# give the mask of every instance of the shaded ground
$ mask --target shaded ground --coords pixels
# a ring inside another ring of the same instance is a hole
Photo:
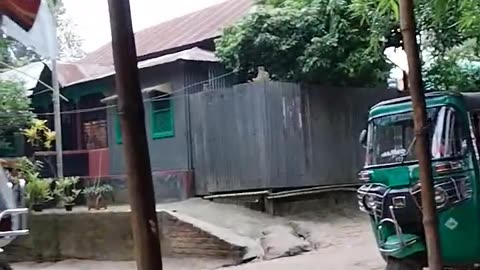
[[[255,262],[234,267],[222,268],[223,262],[188,259],[164,259],[164,269],[168,270],[207,269],[240,270],[252,270],[256,269],[265,270],[314,270],[318,269],[341,270],[377,270],[384,269],[384,264],[377,251],[369,223],[364,216],[356,212],[342,210],[334,211],[330,208],[326,211],[303,212],[301,216],[292,216],[287,218],[273,217],[238,206],[217,204],[206,201],[196,199],[180,203],[158,205],[156,209],[163,209],[187,215],[228,230],[235,234],[248,237],[261,243],[267,255]],[[55,264],[23,264],[15,265],[13,269],[20,270],[34,269],[41,270],[85,270],[89,269],[108,270],[132,270],[136,268],[133,262],[102,262],[68,261]],[[261,259],[301,253],[306,250],[313,250],[301,255],[266,261]],[[128,207],[113,207],[108,211],[128,211]],[[290,237],[285,237],[285,232],[291,232]],[[304,248],[306,242],[309,249]],[[86,211],[81,208],[76,211]],[[304,246],[298,248],[299,243]]]

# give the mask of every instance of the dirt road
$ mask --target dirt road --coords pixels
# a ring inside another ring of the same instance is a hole
[[[293,257],[284,258],[268,261],[256,262],[234,267],[218,268],[223,263],[218,261],[197,260],[191,259],[164,259],[164,270],[171,270],[217,269],[228,270],[309,270],[325,269],[334,270],[380,270],[384,269],[384,264],[377,251],[369,225],[365,219],[354,218],[350,219],[344,218],[331,223],[309,223],[310,228],[313,233],[311,236],[318,244],[318,249],[309,253]],[[80,261],[67,261],[54,264],[22,264],[14,265],[14,270],[87,270],[91,269],[100,270],[135,270],[135,265],[131,262],[102,262]]]
[[[266,229],[271,227],[286,226],[294,229],[298,236],[308,242],[314,251],[297,256],[265,261],[255,262],[234,267],[221,268],[224,262],[201,259],[174,259],[168,258],[164,260],[164,270],[202,270],[206,269],[239,270],[312,270],[322,269],[335,270],[379,270],[384,269],[384,264],[377,250],[371,228],[367,218],[356,210],[352,211],[333,211],[329,208],[323,212],[302,213],[302,216],[278,217],[272,217],[262,213],[235,206],[216,204],[200,200],[191,200],[186,202],[159,206],[163,209],[171,210],[194,217],[229,230],[234,233],[258,241],[263,237]],[[135,264],[131,262],[103,262],[81,261],[67,261],[53,264],[20,264],[14,265],[14,270],[87,270],[91,269],[100,270],[135,270]],[[278,234],[274,242],[282,244],[289,244],[284,234]],[[269,253],[270,246],[266,246],[264,252]]]
[[[56,263],[44,263],[42,264],[26,263],[12,265],[14,270],[135,270],[136,268],[134,262],[105,262],[85,261],[72,260]],[[164,270],[178,270],[211,269],[216,269],[223,262],[192,259],[165,259],[163,263],[164,266]]]
[[[369,248],[363,249],[360,248],[340,250],[333,248],[328,248],[318,252],[314,252],[299,256],[285,258],[274,260],[247,264],[235,267],[221,268],[223,270],[316,270],[320,269],[339,270],[380,270],[384,269],[383,264],[379,258],[373,257]],[[93,269],[98,270],[134,270],[136,265],[132,262],[102,262],[80,261],[68,261],[54,264],[22,264],[14,265],[14,270],[89,270]],[[164,261],[164,270],[172,270],[217,269],[218,264],[214,262],[204,262],[197,264],[191,261],[177,260],[169,260]]]
[[[371,242],[366,242],[358,238],[353,240],[349,243],[345,243],[324,248],[320,250],[299,256],[285,258],[269,261],[247,264],[235,267],[224,268],[223,270],[291,270],[316,270],[320,269],[337,270],[383,270],[385,265],[377,252],[375,247],[371,245]]]

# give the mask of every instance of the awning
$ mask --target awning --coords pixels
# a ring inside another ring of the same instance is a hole
[[[142,94],[148,94],[154,92],[158,92],[168,94],[172,93],[172,88],[171,83],[164,83],[166,84],[161,84],[146,88],[142,89]],[[101,100],[101,102],[106,103],[114,101],[119,97],[116,95],[112,95]]]

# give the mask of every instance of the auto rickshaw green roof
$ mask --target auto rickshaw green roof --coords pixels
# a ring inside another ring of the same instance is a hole
[[[480,110],[480,92],[459,93],[447,92],[441,91],[443,92],[430,92],[425,94],[427,108],[445,105],[450,105],[460,109],[464,108],[469,111]],[[405,96],[380,102],[372,107],[369,114],[369,119],[394,114],[411,111],[412,109],[411,96]]]

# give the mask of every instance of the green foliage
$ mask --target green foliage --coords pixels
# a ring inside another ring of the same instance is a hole
[[[27,138],[27,142],[36,148],[45,148],[50,149],[52,146],[52,142],[56,139],[55,132],[50,130],[47,126],[47,121],[45,120],[33,119],[30,124],[28,128],[23,130],[23,135]]]
[[[312,3],[313,0],[259,0],[256,2],[260,5],[268,6],[273,7],[283,7],[288,6],[293,7],[291,6],[296,6],[300,8],[304,7]]]
[[[424,63],[424,79],[427,90],[440,90],[473,91],[480,88],[479,81],[479,67],[468,63],[478,60],[480,33],[480,17],[476,14],[480,13],[480,1],[474,0],[415,0],[415,12],[417,27]],[[364,22],[371,27],[373,48],[378,51],[383,50],[376,41],[382,38],[383,33],[388,30],[387,25],[399,25],[399,11],[398,1],[386,0],[352,0],[351,8],[356,15],[362,17]]]
[[[12,146],[5,138],[24,127],[30,122],[34,115],[30,110],[30,100],[27,96],[26,90],[21,84],[9,81],[0,81],[0,148],[7,149]]]
[[[432,64],[425,68],[424,74],[425,86],[426,90],[463,91],[480,91],[480,59],[478,51],[478,47],[475,39],[465,41],[461,46],[457,46],[442,55],[435,58]]]
[[[51,181],[47,179],[40,179],[38,174],[37,174],[35,179],[33,176],[27,184],[25,190],[26,194],[26,198],[29,204],[31,205],[42,204],[46,202],[47,201],[52,199],[50,187]]]
[[[56,184],[54,193],[57,195],[64,204],[73,204],[76,199],[81,192],[82,191],[75,188],[75,187],[78,182],[79,182],[79,178],[77,177],[66,177],[56,181],[55,184]]]
[[[389,66],[384,60],[383,55],[372,49],[370,45],[371,40],[368,25],[361,23],[362,17],[357,16],[350,11],[349,0],[313,0],[299,1],[287,0],[285,1],[268,1],[271,6],[260,7],[257,11],[248,16],[232,27],[226,29],[222,37],[216,41],[217,49],[216,53],[228,68],[238,71],[243,79],[250,79],[255,76],[257,66],[264,66],[272,79],[299,82],[317,83],[328,85],[343,85],[358,86],[375,85],[385,80]]]
[[[20,157],[22,158],[18,158],[15,162],[15,169],[18,174],[17,178],[21,178],[28,182],[33,178],[34,181],[38,175],[43,167],[43,163],[42,162],[37,160],[33,161],[29,159],[26,157]]]
[[[108,194],[112,195],[113,191],[113,187],[112,186],[107,184],[103,184],[100,179],[96,179],[94,183],[90,186],[86,187],[82,190],[82,194],[83,194],[87,197],[94,198],[97,200],[103,197]]]
[[[110,194],[113,192],[113,188],[111,185],[105,184],[101,184],[100,183],[84,188],[82,192],[85,196],[90,197],[103,197],[108,194]]]
[[[473,35],[472,29],[466,29],[460,22],[463,12],[461,6],[463,1],[471,1],[467,0],[455,1],[447,6],[440,8],[438,3],[446,0],[433,1],[431,0],[415,0],[415,12],[417,24],[417,30],[421,37],[421,45],[423,49],[428,49],[434,56],[443,55],[455,46],[459,46],[468,39],[479,35],[480,34]],[[399,26],[399,10],[398,1],[394,0],[352,0],[351,8],[354,14],[363,18],[363,23],[366,23],[371,28],[372,36],[372,45],[377,44],[390,29],[394,25]],[[376,49],[383,51],[383,48],[377,46]],[[439,11],[442,15],[439,19]]]
[[[480,18],[478,15],[480,12],[480,2],[477,0],[437,0],[432,2],[434,13],[434,23],[441,23],[444,19],[444,14],[447,14],[452,11],[458,14],[458,19],[456,22],[463,34],[470,36],[480,37]]]

